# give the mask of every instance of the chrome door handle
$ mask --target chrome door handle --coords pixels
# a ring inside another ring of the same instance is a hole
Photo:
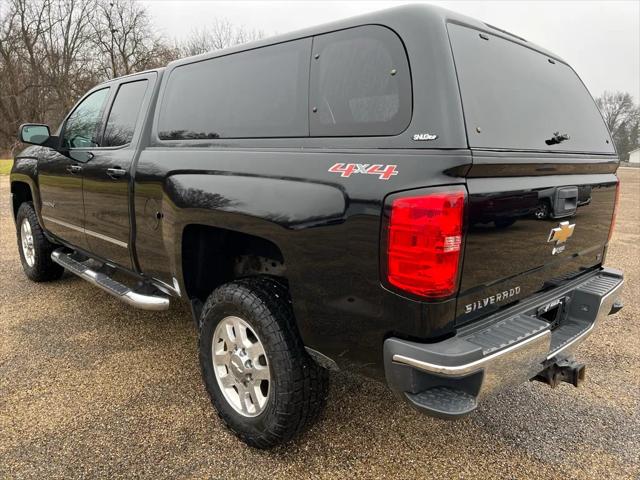
[[[76,174],[81,172],[82,171],[82,167],[79,165],[71,165],[66,168],[66,169],[69,173]]]
[[[116,168],[108,168],[106,171],[108,176],[114,179],[120,178],[126,175],[127,171],[123,169],[115,167]]]

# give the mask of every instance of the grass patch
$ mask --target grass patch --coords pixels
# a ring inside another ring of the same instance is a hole
[[[14,160],[8,159],[0,159],[0,175],[7,175],[9,174],[12,167],[13,161]]]

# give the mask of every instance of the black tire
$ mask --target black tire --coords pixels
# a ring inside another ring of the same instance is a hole
[[[258,448],[269,448],[287,442],[310,427],[321,413],[326,400],[329,376],[327,371],[315,363],[306,351],[296,328],[288,292],[282,284],[268,276],[238,280],[221,286],[211,294],[204,305],[200,320],[199,356],[204,383],[219,416],[229,429],[248,445]],[[259,415],[252,417],[245,416],[235,410],[222,393],[215,376],[212,357],[212,341],[216,327],[225,318],[231,316],[241,317],[254,330],[261,342],[268,359],[271,376],[267,403]]]
[[[52,251],[60,247],[48,241],[43,232],[34,209],[32,202],[26,202],[21,204],[18,210],[16,218],[17,239],[21,262],[24,271],[27,277],[33,281],[38,282],[43,282],[55,280],[60,278],[64,272],[64,268],[52,261],[51,256]],[[33,243],[34,260],[31,266],[27,260],[22,244],[22,225],[25,220],[29,222]]]

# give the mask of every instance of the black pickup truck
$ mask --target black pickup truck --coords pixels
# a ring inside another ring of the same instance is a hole
[[[136,308],[166,310],[172,301],[189,302],[199,333],[199,353],[204,383],[221,418],[246,443],[263,448],[289,440],[317,418],[326,397],[328,368],[350,369],[384,381],[405,400],[426,414],[452,418],[474,411],[482,394],[535,378],[553,386],[562,381],[578,385],[584,378],[584,367],[571,356],[602,318],[620,309],[621,272],[603,266],[616,212],[618,160],[611,137],[588,91],[569,65],[552,53],[496,27],[436,7],[405,6],[170,63],[166,68],[126,76],[97,85],[78,102],[53,135],[45,125],[24,124],[19,139],[31,145],[16,156],[10,180],[21,260],[27,277],[35,281],[55,280],[68,270]]]

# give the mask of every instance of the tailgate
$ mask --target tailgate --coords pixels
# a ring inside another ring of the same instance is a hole
[[[473,164],[467,175],[468,194],[467,227],[456,314],[458,324],[474,319],[598,266],[602,263],[615,205],[617,160],[610,135],[593,99],[575,72],[563,61],[521,39],[489,28],[484,31],[457,24],[449,24],[448,29],[462,100],[468,141],[473,157]]]
[[[560,172],[578,168],[575,164],[560,164],[552,167],[546,162],[543,169],[534,161],[526,165],[520,164],[520,169],[530,169],[527,176],[486,176],[510,170],[496,164],[497,159],[488,155],[475,157],[468,184],[469,197],[466,240],[457,309],[458,324],[484,315],[548,287],[556,285],[602,263],[614,210],[617,179],[613,173],[568,174],[548,175],[550,169]],[[591,164],[581,163],[582,167],[613,172],[616,164]],[[546,173],[540,176],[539,167]]]

